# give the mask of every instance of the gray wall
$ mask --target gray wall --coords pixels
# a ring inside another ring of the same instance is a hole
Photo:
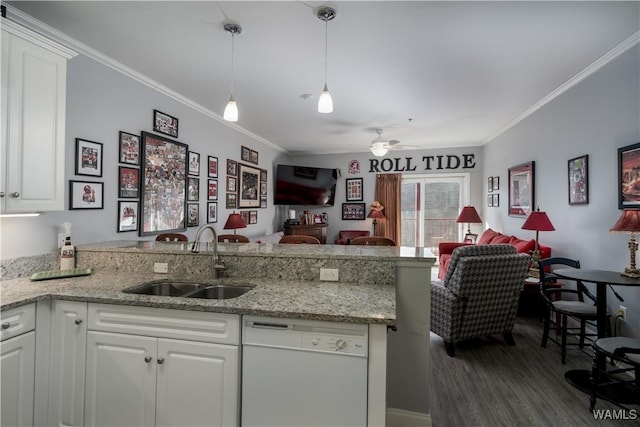
[[[629,264],[628,236],[608,233],[622,212],[618,210],[617,148],[640,142],[640,47],[635,46],[548,104],[520,123],[485,146],[484,157],[484,176],[500,176],[500,208],[487,208],[484,218],[488,227],[524,238],[534,238],[536,233],[520,229],[525,219],[507,216],[508,187],[507,182],[508,168],[531,160],[535,161],[535,201],[542,211],[546,211],[556,230],[552,232],[540,232],[540,242],[552,247],[553,255],[579,259],[583,268],[621,271]],[[589,154],[589,205],[568,205],[568,160],[585,154]],[[624,305],[628,308],[626,325],[622,325],[624,335],[640,336],[640,288],[616,287],[617,292],[625,299]],[[621,303],[609,292],[608,302],[612,312]]]
[[[258,224],[248,226],[242,233],[250,236],[272,233],[278,208],[272,205],[272,164],[282,153],[214,119],[80,54],[68,62],[66,145],[66,189],[70,180],[88,180],[104,182],[104,210],[66,210],[62,212],[51,212],[35,218],[1,218],[0,225],[2,234],[1,258],[5,259],[42,254],[57,250],[57,235],[64,231],[62,224],[67,221],[72,222],[72,241],[77,244],[121,239],[128,240],[139,239],[137,232],[116,233],[118,191],[117,187],[119,130],[139,135],[141,131],[153,132],[152,120],[154,108],[179,119],[179,141],[188,144],[190,150],[201,154],[200,185],[200,224],[206,224],[207,182],[207,156],[217,156],[219,161],[218,223],[213,225],[220,233],[230,211],[225,207],[226,159],[240,160],[240,146],[244,145],[259,152],[259,167],[269,171],[268,209],[258,209]],[[103,177],[75,176],[75,137],[103,143]],[[185,231],[190,238],[194,238],[197,227]],[[226,101],[220,100],[220,114]],[[69,193],[64,206],[68,207]]]

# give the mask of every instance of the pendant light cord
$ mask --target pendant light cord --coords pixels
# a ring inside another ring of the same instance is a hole
[[[329,21],[325,20],[325,87],[327,86],[328,68],[328,22]]]
[[[231,77],[230,94],[231,98],[233,97],[234,87],[234,50],[235,34],[236,33],[232,32],[232,39],[231,66]]]

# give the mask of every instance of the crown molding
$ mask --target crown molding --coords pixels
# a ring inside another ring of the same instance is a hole
[[[43,36],[94,60],[164,95],[206,116],[211,118],[232,129],[260,143],[280,152],[288,152],[268,140],[234,123],[225,121],[221,116],[209,109],[139,72],[92,48],[56,29],[34,18],[10,5],[6,5],[11,21],[18,23],[38,33]]]
[[[612,61],[619,56],[640,42],[640,31],[636,31],[612,49],[572,77],[512,120],[489,137],[483,141],[483,145],[491,141],[517,124],[535,112],[542,107],[558,97],[565,92]]]

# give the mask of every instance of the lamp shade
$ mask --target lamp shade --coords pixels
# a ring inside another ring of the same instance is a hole
[[[613,226],[610,230],[610,232],[617,233],[628,233],[626,234],[640,233],[640,210],[624,210],[622,214],[618,220]]]
[[[247,227],[244,221],[239,213],[235,213],[230,214],[223,228],[224,229],[232,229],[245,228]]]
[[[368,218],[372,218],[377,219],[386,217],[385,216],[383,210],[384,210],[384,206],[378,201],[373,201],[371,205],[370,206],[370,210],[367,216]]]
[[[232,122],[237,122],[239,116],[237,102],[231,97],[226,106],[223,115],[224,120]]]
[[[478,214],[476,210],[473,206],[464,206],[455,222],[460,223],[482,223],[482,221]]]
[[[555,229],[547,215],[546,212],[537,210],[532,212],[529,216],[524,223],[521,228],[526,230],[545,231],[554,231]]]

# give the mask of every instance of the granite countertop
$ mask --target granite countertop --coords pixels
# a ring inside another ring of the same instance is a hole
[[[230,255],[237,256],[257,256],[309,258],[338,259],[350,259],[388,261],[412,261],[433,263],[436,259],[432,252],[425,248],[352,245],[311,245],[307,244],[299,245],[292,245],[261,243],[220,243],[217,248],[220,256]],[[182,254],[190,252],[192,242],[184,243],[130,240],[132,241],[123,240],[81,245],[76,246],[76,251],[97,252],[169,253]],[[213,244],[203,241],[200,245],[200,253],[213,253]]]
[[[27,278],[4,280],[0,283],[0,311],[33,302],[49,299],[59,299],[80,301],[214,312],[323,320],[358,323],[385,324],[394,324],[396,319],[395,286],[387,285],[356,284],[337,282],[314,282],[292,281],[258,278],[243,279],[239,278],[222,278],[216,283],[243,284],[255,285],[254,289],[239,297],[225,300],[218,300],[127,294],[120,290],[152,280],[172,278],[164,274],[115,273],[111,271],[97,270],[92,275],[79,277],[32,282]],[[198,280],[194,276],[189,280]]]

